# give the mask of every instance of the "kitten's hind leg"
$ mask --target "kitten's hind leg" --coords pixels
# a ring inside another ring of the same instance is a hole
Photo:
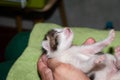
[[[103,66],[105,63],[106,58],[105,55],[96,55],[92,57],[83,63],[82,62],[81,70],[82,70],[86,73],[88,73],[93,69],[97,67],[98,69],[98,66]],[[100,69],[100,68],[99,67],[99,69]]]

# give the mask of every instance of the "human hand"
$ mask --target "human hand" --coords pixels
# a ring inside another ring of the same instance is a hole
[[[51,69],[47,66],[47,58],[45,54],[43,55],[42,55],[38,61],[37,65],[38,73],[39,73],[42,80],[53,80],[53,77]]]
[[[48,63],[48,67],[50,68],[53,73],[54,80],[89,80],[89,78],[80,70],[76,68],[69,64],[62,63],[54,59],[50,59],[46,62]]]
[[[62,63],[54,59],[49,59],[47,60],[45,55],[43,55],[38,62],[38,71],[41,76],[42,80],[89,80],[89,79],[82,71],[78,69],[73,67],[72,65],[68,64]]]

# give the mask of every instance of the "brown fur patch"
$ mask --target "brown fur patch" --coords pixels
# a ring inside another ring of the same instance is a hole
[[[47,36],[50,40],[50,46],[52,51],[58,50],[57,49],[57,47],[58,43],[56,33],[58,31],[53,30],[49,30],[51,31],[48,31],[44,38],[44,40],[47,40]]]

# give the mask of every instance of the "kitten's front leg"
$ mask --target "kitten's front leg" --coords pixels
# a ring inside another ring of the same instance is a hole
[[[108,37],[104,40],[99,42],[94,43],[90,45],[84,45],[80,47],[79,52],[85,54],[95,54],[102,51],[102,49],[109,45],[111,42],[112,44],[112,42],[114,39],[115,35],[115,31],[113,30],[112,29],[109,33]]]

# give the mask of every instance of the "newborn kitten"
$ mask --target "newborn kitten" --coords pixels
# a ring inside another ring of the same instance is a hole
[[[108,54],[107,53],[103,55],[107,56],[106,57],[105,65],[107,65],[101,70],[96,72],[98,73],[95,73],[95,77],[94,80],[116,80],[120,80],[120,46],[119,46],[115,48],[115,52],[114,55]],[[102,75],[102,79],[101,78]]]
[[[108,76],[110,78],[107,80],[120,80],[120,46],[118,46],[115,48],[115,52],[114,50],[115,54],[114,55],[116,59],[116,62],[114,62],[115,67],[111,70],[111,74],[110,72]]]
[[[105,40],[89,45],[76,46],[72,46],[72,42],[74,34],[73,33],[71,29],[69,28],[65,28],[63,29],[55,29],[51,30],[46,34],[44,39],[42,43],[43,51],[44,52],[47,54],[48,58],[54,58],[64,63],[68,63],[83,71],[83,72],[89,74],[87,73],[91,74],[91,72],[93,73],[97,73],[94,71],[91,71],[97,66],[101,66],[101,64],[104,64],[105,58],[105,56],[103,55],[97,55],[95,54],[101,52],[101,50],[110,44],[113,40],[115,36],[115,34],[114,30],[112,30],[110,31],[108,36]]]

